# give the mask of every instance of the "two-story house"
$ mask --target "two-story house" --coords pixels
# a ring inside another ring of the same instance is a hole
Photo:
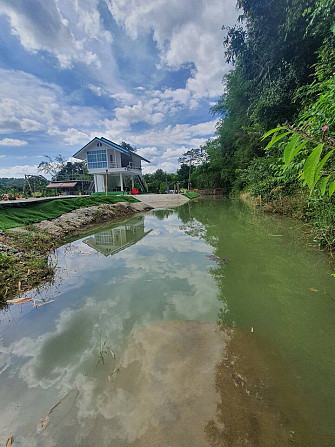
[[[95,192],[101,192],[112,191],[125,191],[125,185],[129,185],[129,187],[134,188],[136,178],[144,191],[145,183],[142,174],[142,168],[141,164],[142,160],[149,163],[150,161],[140,156],[134,152],[115,143],[103,137],[100,138],[96,137],[88,143],[72,156],[78,159],[86,160],[89,173],[94,175]]]

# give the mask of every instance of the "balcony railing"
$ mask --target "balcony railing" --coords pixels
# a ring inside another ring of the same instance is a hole
[[[110,162],[109,165],[109,169],[113,169],[122,168],[126,170],[137,170],[141,171],[143,169],[139,166],[135,166],[131,161],[128,165],[129,166],[117,166],[116,162]]]
[[[132,164],[134,163],[130,162],[127,167],[127,170],[141,170],[143,169],[139,166],[136,166]]]

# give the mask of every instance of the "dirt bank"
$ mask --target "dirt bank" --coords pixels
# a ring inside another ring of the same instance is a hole
[[[107,222],[113,222],[125,219],[135,214],[151,210],[151,206],[141,202],[135,203],[122,202],[114,204],[107,204],[86,208],[80,208],[52,220],[46,220],[39,223],[23,227],[19,227],[5,232],[0,232],[0,305],[5,304],[6,300],[25,292],[53,278],[54,267],[50,263],[48,255],[50,251],[63,244],[66,238],[86,232],[96,224]]]

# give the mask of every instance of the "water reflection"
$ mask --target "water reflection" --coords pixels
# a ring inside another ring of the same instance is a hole
[[[151,232],[152,230],[145,231],[144,226],[144,216],[138,216],[122,224],[107,230],[97,233],[90,237],[83,240],[84,243],[106,256],[113,255],[125,249],[138,242]]]
[[[306,295],[295,280],[307,274],[317,289],[325,286],[325,270],[314,266],[321,259],[296,243],[294,253],[290,253],[290,241],[296,237],[293,230],[279,220],[265,222],[238,207],[229,208],[214,200],[187,205],[176,210],[159,210],[62,247],[58,251],[57,300],[37,311],[25,310],[18,316],[13,308],[13,320],[1,323],[0,364],[0,444],[13,434],[18,445],[41,446],[116,446],[120,447],[238,445],[284,445],[292,427],[291,413],[299,415],[314,403],[321,403],[331,415],[331,407],[322,394],[321,385],[325,383],[325,371],[331,372],[330,309],[327,301]],[[312,399],[308,391],[306,401],[301,398],[296,385],[297,371],[302,373],[297,382],[314,381],[318,399]],[[109,355],[95,368],[101,347],[98,332],[116,354],[117,362]],[[50,424],[41,432],[37,431],[39,420],[61,400],[50,416]],[[231,262],[226,265],[206,257],[213,253],[220,258],[230,258]],[[56,292],[51,287],[43,291],[46,297],[53,298]],[[327,344],[321,345],[318,327],[322,327]],[[322,361],[318,363],[311,354],[317,347]],[[269,228],[272,234],[283,234],[282,240],[268,236]],[[319,384],[313,368],[317,364],[321,378]],[[217,331],[218,307],[220,318],[223,330]],[[314,330],[309,332],[312,318],[316,320]],[[115,362],[120,370],[114,374]],[[318,426],[320,416],[314,413]]]
[[[175,212],[162,213],[153,213],[116,226],[99,234],[76,241],[57,250],[58,268],[55,280],[57,286],[39,290],[41,297],[57,298],[53,303],[37,311],[26,305],[21,312],[13,307],[11,320],[1,322],[0,363],[0,443],[4,444],[10,435],[14,435],[18,445],[42,446],[69,445],[110,445],[115,442],[119,446],[150,445],[149,439],[164,441],[171,434],[173,441],[177,440],[185,426],[177,423],[182,408],[206,406],[217,351],[202,349],[203,338],[208,332],[203,322],[192,326],[188,320],[210,322],[213,334],[218,309],[216,284],[207,272],[210,249],[205,242],[188,236],[179,230],[180,220]],[[110,355],[96,369],[93,380],[87,380],[96,365],[100,347],[97,330],[113,350],[121,364],[115,379],[113,374],[114,362]],[[195,423],[200,427],[193,444],[202,445],[196,440],[211,412],[201,413],[195,411],[188,428],[190,433]],[[61,402],[50,415],[50,422],[43,432],[38,431],[39,422],[57,402]],[[202,394],[199,384],[208,377]],[[193,371],[188,383],[183,382],[189,371]],[[197,366],[203,363],[204,368],[196,374]],[[178,397],[172,393],[179,388]],[[29,411],[34,401],[34,412]],[[217,343],[216,349],[221,349],[221,343]],[[164,412],[161,403],[164,396]]]

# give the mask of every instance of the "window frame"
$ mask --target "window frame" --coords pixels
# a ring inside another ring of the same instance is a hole
[[[97,169],[107,169],[108,166],[107,161],[107,153],[106,149],[101,149],[97,150],[91,150],[87,151],[87,155],[86,155],[88,170]]]

